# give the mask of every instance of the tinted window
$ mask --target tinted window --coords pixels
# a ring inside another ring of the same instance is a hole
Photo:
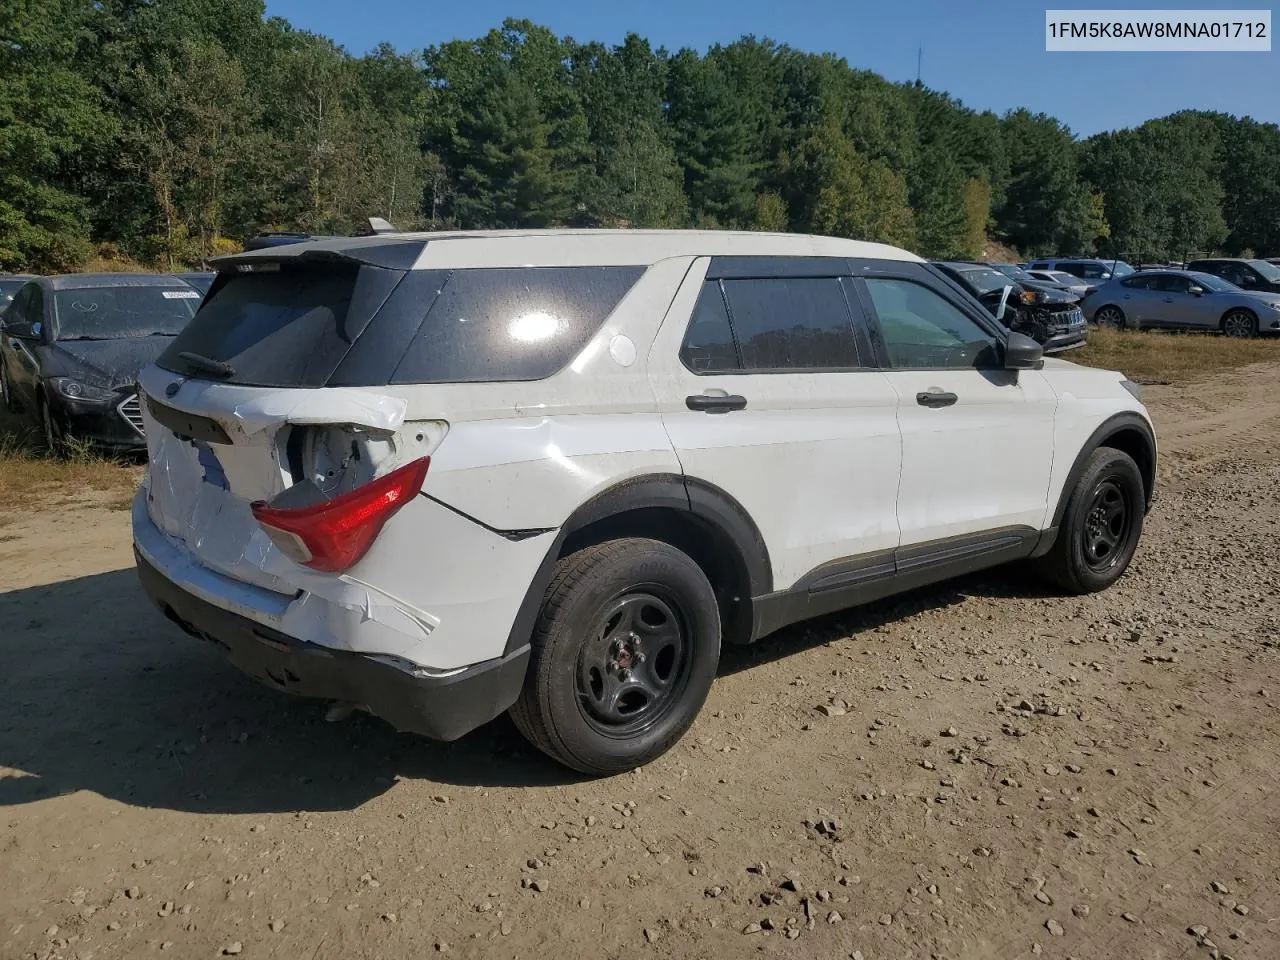
[[[1163,274],[1156,277],[1154,287],[1157,291],[1172,293],[1188,293],[1191,284],[1189,280],[1183,276],[1172,274]]]
[[[1249,265],[1264,279],[1270,282],[1280,281],[1280,268],[1264,260],[1250,260]]]
[[[0,309],[2,309],[11,301],[27,280],[22,279],[0,278]]]
[[[998,365],[997,340],[958,308],[927,287],[905,280],[871,278],[865,281],[873,302],[892,368],[947,368],[990,367]]]
[[[1031,264],[1030,269],[1038,269],[1043,270],[1052,268],[1051,267],[1050,263],[1046,261],[1039,261]]]
[[[51,295],[57,340],[107,340],[159,335],[176,336],[190,321],[199,303],[200,295],[183,283],[174,280],[172,287],[146,286],[126,286],[54,291]]]
[[[392,378],[391,383],[419,383],[538,380],[556,374],[580,352],[645,269],[638,266],[614,267],[546,267],[461,269],[452,272],[431,306]]]
[[[1009,277],[1005,274],[996,270],[984,267],[975,267],[971,268],[957,268],[952,271],[953,275],[976,295],[980,297],[990,293],[1002,290],[1005,286],[1011,286]]]
[[[740,365],[719,281],[705,281],[681,347],[680,358],[683,364],[695,373],[711,373],[739,369]]]
[[[235,372],[228,382],[273,386],[322,386],[351,343],[345,322],[357,280],[358,267],[342,264],[302,267],[287,264],[277,269],[226,275],[201,305],[195,319],[162,355],[159,362],[167,369],[201,375],[198,368],[189,368],[178,354],[188,352],[229,364]]]
[[[1058,265],[1058,269],[1084,279],[1102,279],[1105,274],[1110,273],[1109,269],[1099,262],[1093,261],[1081,261],[1079,262],[1063,262]]]
[[[849,310],[839,279],[831,277],[724,280],[723,285],[744,370],[828,369],[858,367],[859,361]]]
[[[1140,275],[1121,280],[1121,284],[1127,288],[1136,289],[1153,289],[1154,287],[1156,278],[1149,275]]]

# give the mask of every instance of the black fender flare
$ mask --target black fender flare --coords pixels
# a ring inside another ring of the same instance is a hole
[[[765,541],[746,510],[727,492],[709,483],[677,474],[654,474],[627,479],[597,494],[579,506],[559,528],[528,588],[511,627],[504,651],[504,657],[528,644],[542,602],[565,543],[572,535],[597,522],[637,510],[660,509],[685,512],[714,529],[733,544],[743,567],[748,588],[744,602],[772,591],[772,569]]]
[[[1082,446],[1065,478],[1049,528],[1044,532],[1032,556],[1041,556],[1051,548],[1057,536],[1072,491],[1082,475],[1093,452],[1101,446],[1117,446],[1108,442],[1122,433],[1137,437],[1141,449],[1134,451],[1121,447],[1126,452],[1139,454],[1135,459],[1143,476],[1146,511],[1150,510],[1153,501],[1157,460],[1157,446],[1154,432],[1148,420],[1136,411],[1124,411],[1108,418],[1094,430]]]

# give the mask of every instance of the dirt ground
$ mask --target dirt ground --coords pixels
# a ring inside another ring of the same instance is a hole
[[[1025,958],[1280,957],[1280,765],[1280,364],[1239,369],[1190,386],[1147,390],[1162,445],[1159,497],[1133,568],[1111,592],[1085,599],[1056,597],[1009,569],[789,630],[745,651],[729,653],[700,721],[671,754],[635,774],[583,783],[527,748],[505,719],[449,746],[402,736],[367,716],[325,723],[323,707],[261,689],[154,614],[134,580],[125,512],[65,507],[9,519],[0,540],[0,958],[220,957],[258,958],[585,957]]]

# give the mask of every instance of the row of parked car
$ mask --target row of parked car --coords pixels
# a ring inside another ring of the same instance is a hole
[[[120,453],[145,448],[144,425],[135,383],[140,369],[153,362],[192,319],[215,274],[109,274],[41,276],[0,276],[0,401],[10,413],[26,413],[35,420],[51,450],[68,436],[84,439],[103,449]]]
[[[1009,328],[1035,338],[1048,354],[1082,346],[1087,340],[1087,322],[1123,329],[1155,329],[1213,331],[1237,338],[1280,333],[1280,266],[1270,260],[1238,258],[1209,258],[1174,264],[1149,265],[1138,269],[1123,261],[1082,258],[1048,258],[1024,263],[936,262],[937,266],[981,301]]]

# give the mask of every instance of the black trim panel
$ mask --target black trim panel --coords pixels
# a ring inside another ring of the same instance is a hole
[[[847,276],[850,272],[848,259],[843,257],[766,255],[762,256],[713,256],[704,279],[709,280],[734,279],[820,278]]]
[[[147,406],[152,418],[167,428],[179,439],[201,441],[207,443],[227,445],[233,443],[224,428],[218,423],[210,418],[185,412],[159,402],[149,395],[146,395]]]
[[[970,573],[1030,556],[1041,542],[1042,534],[1034,528],[1015,526],[928,542],[827,563],[815,569],[787,590],[753,598],[753,641],[794,623],[863,604]]]

